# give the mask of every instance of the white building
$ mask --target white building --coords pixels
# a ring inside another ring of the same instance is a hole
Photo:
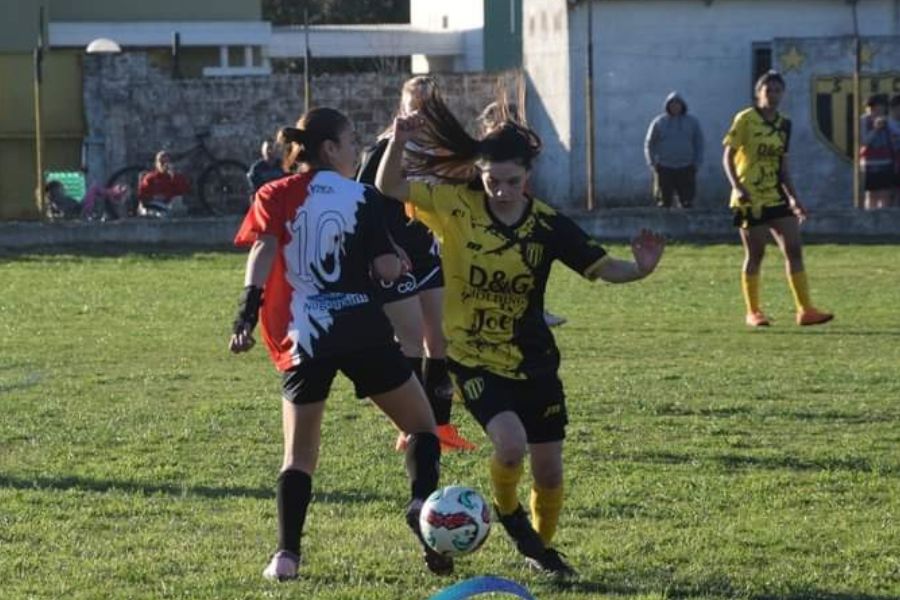
[[[544,139],[546,150],[536,166],[535,190],[545,198],[578,207],[588,204],[588,143],[592,136],[593,198],[596,206],[650,205],[651,176],[643,158],[643,141],[649,121],[662,111],[663,99],[672,89],[681,92],[704,128],[706,161],[698,175],[700,205],[722,205],[729,189],[721,168],[721,140],[735,113],[750,104],[753,79],[771,65],[784,73],[789,89],[782,110],[795,121],[790,163],[799,192],[810,206],[848,202],[852,194],[852,163],[828,139],[847,145],[847,118],[830,118],[826,111],[846,110],[849,77],[853,69],[853,8],[844,0],[523,0],[523,63],[529,82],[528,117]],[[881,91],[900,92],[900,0],[860,0],[857,7],[860,33],[863,37],[863,70],[877,77],[865,80],[864,97],[875,85]],[[590,34],[592,81],[587,85],[589,30]],[[592,115],[593,129],[586,124]]]

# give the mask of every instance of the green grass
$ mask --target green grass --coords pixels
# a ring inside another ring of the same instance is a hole
[[[262,351],[235,358],[226,352],[226,338],[242,277],[243,255],[228,253],[93,256],[15,255],[0,262],[0,598],[283,598],[424,599],[453,581],[490,573],[518,580],[540,599],[604,598],[900,599],[900,274],[894,246],[808,246],[806,252],[816,302],[838,314],[836,322],[820,328],[796,328],[777,250],[770,252],[763,277],[763,299],[776,324],[768,330],[746,331],[737,281],[741,252],[736,246],[672,246],[654,277],[628,286],[591,285],[561,268],[555,271],[547,306],[570,321],[557,331],[571,420],[566,450],[568,493],[557,541],[581,574],[579,581],[559,588],[526,572],[499,527],[480,552],[459,561],[452,581],[427,575],[401,518],[407,487],[401,457],[392,451],[393,430],[376,409],[355,400],[346,381],[339,380],[328,403],[322,455],[304,545],[306,564],[299,582],[272,586],[259,577],[274,542],[274,480],[280,461],[279,379]],[[487,490],[485,438],[458,404],[454,413],[465,434],[481,442],[478,453],[445,456],[442,479]]]

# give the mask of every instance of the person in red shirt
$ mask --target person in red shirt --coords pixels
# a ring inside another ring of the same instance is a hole
[[[186,176],[175,172],[172,166],[170,155],[165,151],[159,151],[155,159],[155,169],[141,178],[138,191],[139,206],[138,213],[145,216],[157,216],[168,217],[186,214],[186,208],[183,196],[190,192],[190,182]]]

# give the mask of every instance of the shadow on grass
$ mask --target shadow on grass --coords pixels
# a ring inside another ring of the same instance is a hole
[[[894,475],[898,473],[897,465],[890,464],[875,464],[863,457],[854,456],[846,457],[824,457],[811,459],[792,456],[755,456],[740,454],[721,454],[708,456],[667,452],[642,452],[629,455],[625,454],[612,455],[613,460],[669,465],[688,464],[699,464],[713,462],[729,469],[757,468],[771,470],[779,470],[784,469],[800,471],[850,471]]]
[[[68,491],[72,490],[103,493],[117,491],[140,496],[169,495],[182,498],[199,497],[218,499],[233,497],[251,498],[269,500],[275,500],[274,484],[271,489],[240,486],[225,486],[219,487],[182,485],[175,483],[145,483],[129,481],[98,480],[75,476],[48,477],[44,476],[30,477],[18,477],[0,474],[0,488],[8,488],[27,491],[34,490]],[[316,491],[312,500],[317,503],[336,504],[367,503],[375,501],[392,501],[398,499],[391,496],[366,492],[343,492]]]

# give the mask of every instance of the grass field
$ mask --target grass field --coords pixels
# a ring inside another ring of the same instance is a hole
[[[126,254],[121,256],[17,255],[0,259],[0,598],[279,598],[424,600],[451,582],[487,573],[522,582],[539,599],[613,598],[900,599],[900,269],[895,246],[818,246],[806,250],[816,302],[837,313],[837,321],[821,328],[796,328],[777,250],[770,252],[763,277],[763,300],[776,324],[766,331],[745,331],[737,279],[741,253],[736,246],[670,247],[658,273],[644,282],[621,287],[589,284],[562,269],[555,270],[547,307],[570,319],[558,332],[571,422],[566,450],[568,494],[557,542],[582,577],[561,588],[527,573],[499,527],[479,553],[460,561],[450,581],[427,575],[401,516],[407,488],[402,458],[392,450],[394,431],[376,409],[356,401],[342,379],[331,396],[304,548],[303,579],[275,586],[259,576],[275,542],[274,479],[280,460],[279,379],[260,349],[243,358],[227,355],[226,338],[242,277],[243,256],[231,253]],[[458,404],[454,412],[466,435],[482,443],[476,453],[444,457],[443,481],[488,489],[484,437]]]

